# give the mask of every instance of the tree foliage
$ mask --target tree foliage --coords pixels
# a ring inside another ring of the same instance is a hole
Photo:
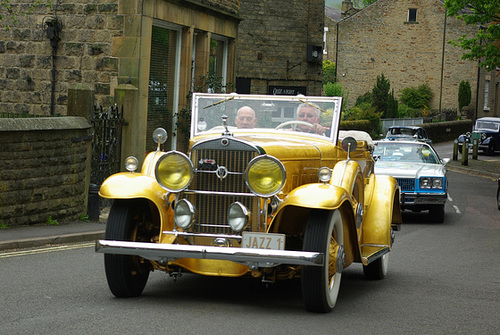
[[[409,87],[405,88],[400,91],[401,95],[400,96],[400,102],[406,105],[411,108],[416,109],[422,109],[426,107],[424,106],[429,106],[433,95],[432,91],[427,83],[417,86],[419,87]]]
[[[478,26],[478,32],[473,36],[464,35],[454,41],[451,41],[452,44],[460,47],[465,51],[462,56],[463,59],[475,60],[479,61],[479,65],[489,70],[494,69],[500,65],[500,0],[445,0],[444,6],[447,10],[447,16],[455,16],[459,19],[463,20],[467,25],[474,25]]]
[[[324,85],[328,83],[332,83],[336,82],[336,64],[333,62],[329,60],[324,60],[322,66],[322,84]]]
[[[469,105],[471,101],[471,87],[469,82],[467,81],[461,81],[460,85],[459,86],[458,98],[459,110],[461,112],[463,107],[465,107]]]

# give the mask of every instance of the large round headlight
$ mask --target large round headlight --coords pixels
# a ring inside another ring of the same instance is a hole
[[[245,176],[246,182],[251,191],[258,196],[269,197],[278,193],[283,187],[285,182],[286,176],[285,168],[281,162],[272,156],[264,155],[255,158],[250,162],[245,172]]]
[[[193,177],[193,165],[187,156],[180,152],[173,151],[167,153],[160,158],[156,164],[155,171],[156,178],[161,187],[170,192],[178,192],[183,190],[188,187]]]

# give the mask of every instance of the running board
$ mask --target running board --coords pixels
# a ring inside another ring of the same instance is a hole
[[[366,244],[365,244],[361,246],[361,260],[363,265],[365,266],[376,260],[386,254],[390,252],[390,247],[386,245]]]

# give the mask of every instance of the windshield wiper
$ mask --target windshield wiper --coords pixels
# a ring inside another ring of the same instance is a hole
[[[229,97],[229,98],[221,100],[210,105],[208,105],[202,108],[204,109],[215,106],[219,104],[224,103],[230,100],[234,99],[234,97]]]

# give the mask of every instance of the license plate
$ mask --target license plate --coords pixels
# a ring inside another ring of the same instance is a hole
[[[274,234],[262,233],[246,232],[242,232],[242,247],[249,248],[265,249],[284,250],[285,240],[285,234]]]

